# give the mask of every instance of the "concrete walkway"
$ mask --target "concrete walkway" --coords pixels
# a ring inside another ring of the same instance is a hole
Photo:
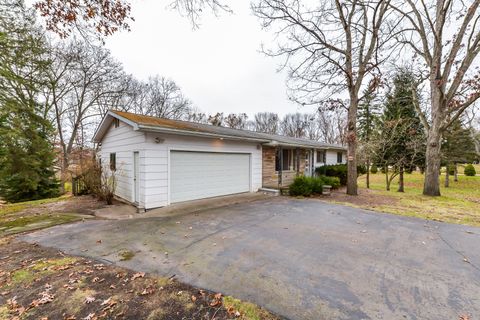
[[[21,239],[60,249],[70,254],[83,255],[136,270],[150,272],[169,277],[174,275],[181,281],[255,302],[282,316],[292,319],[420,319],[424,320],[457,319],[466,314],[472,319],[480,319],[480,228],[470,227],[371,212],[314,200],[294,200],[282,197],[237,204],[190,214],[113,221],[99,220],[59,226],[25,235]],[[119,252],[129,250],[136,253],[132,260],[120,262]]]
[[[224,196],[178,203],[170,205],[165,207],[152,209],[145,212],[138,212],[134,206],[127,204],[121,203],[103,208],[95,211],[95,216],[105,219],[116,220],[155,217],[163,217],[189,213],[193,213],[201,211],[214,209],[240,203],[246,203],[254,201],[263,200],[271,198],[273,195],[267,193],[258,192],[254,193],[246,193]]]

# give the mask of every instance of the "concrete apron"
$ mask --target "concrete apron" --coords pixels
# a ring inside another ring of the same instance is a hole
[[[168,206],[159,208],[151,209],[144,212],[138,212],[137,208],[132,205],[123,203],[121,204],[108,206],[95,211],[95,216],[99,218],[111,220],[117,220],[154,217],[161,217],[174,216],[180,214],[192,213],[219,208],[231,205],[269,199],[274,196],[276,196],[266,192],[257,192],[253,193],[245,193],[190,201],[172,204]]]

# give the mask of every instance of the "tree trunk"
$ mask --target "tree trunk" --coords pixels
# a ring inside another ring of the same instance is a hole
[[[458,168],[457,163],[454,163],[454,181],[457,182],[458,182]]]
[[[449,164],[447,161],[446,168],[445,183],[445,187],[448,188],[449,186],[449,179],[450,175],[449,170]]]
[[[399,185],[398,192],[404,192],[404,168],[402,165],[399,170],[400,170],[399,173]]]
[[[367,159],[367,163],[366,164],[367,168],[366,177],[366,186],[368,190],[370,187],[370,163],[369,159]]]
[[[348,112],[347,133],[347,140],[348,144],[347,153],[347,167],[348,171],[347,176],[347,189],[346,193],[349,195],[358,195],[357,180],[358,177],[357,172],[357,165],[356,156],[357,140],[356,133],[357,111],[358,103],[354,96],[351,93],[351,99],[349,108]]]
[[[385,165],[385,168],[384,172],[385,170],[386,184],[386,190],[389,191],[390,191],[390,184],[388,176],[388,165]]]
[[[431,90],[432,118],[431,125],[428,131],[426,151],[426,164],[424,185],[423,194],[430,196],[440,196],[440,178],[439,180],[441,165],[441,149],[442,125],[445,117],[444,114],[444,94],[441,85],[437,80],[438,75],[432,75],[430,80]]]

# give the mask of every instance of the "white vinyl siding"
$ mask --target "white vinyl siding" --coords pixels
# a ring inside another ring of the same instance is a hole
[[[250,154],[227,153],[174,151],[172,150],[170,154],[170,177],[171,181],[170,188],[170,202],[172,203],[239,193],[250,191]]]
[[[110,164],[110,154],[115,152],[116,164],[116,169],[115,173],[117,181],[117,185],[115,195],[130,202],[134,202],[133,175],[133,159],[135,151],[139,151],[139,180],[140,185],[138,199],[139,206],[144,206],[144,191],[142,187],[145,177],[145,165],[143,149],[145,142],[145,134],[142,132],[134,131],[130,125],[120,121],[117,128],[113,122],[103,138],[99,153],[103,167],[108,169]]]
[[[240,153],[249,154],[251,158],[251,163],[250,176],[251,186],[250,191],[255,192],[262,186],[262,150],[256,143],[232,140],[223,140],[216,138],[208,138],[166,134],[158,134],[149,132],[146,136],[145,153],[146,166],[147,170],[145,184],[145,197],[146,209],[165,206],[171,203],[172,198],[169,194],[169,157],[171,151],[185,151],[208,152],[233,153]],[[156,137],[163,139],[161,143],[154,142]]]
[[[329,165],[338,164],[337,161],[337,156],[338,150],[331,149],[327,149],[325,158],[326,158],[326,164]],[[315,157],[314,161],[315,167],[319,167],[324,165],[323,161],[317,162],[318,152],[315,152],[314,157]],[[342,163],[345,164],[346,162],[346,151],[342,151]]]

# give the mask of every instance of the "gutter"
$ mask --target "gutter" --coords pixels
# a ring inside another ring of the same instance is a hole
[[[232,140],[249,141],[261,143],[269,143],[270,140],[261,139],[257,138],[252,138],[235,136],[218,134],[212,133],[193,131],[181,130],[177,129],[165,128],[160,128],[155,126],[139,125],[137,130],[142,131],[156,132],[168,134],[174,134],[188,136],[199,136],[211,138],[220,138]]]
[[[265,146],[278,147],[276,146],[291,147],[300,147],[308,149],[315,148],[315,149],[334,150],[340,150],[345,151],[348,149],[344,147],[323,146],[319,146],[302,144],[283,143],[273,140],[272,141],[264,144]]]

